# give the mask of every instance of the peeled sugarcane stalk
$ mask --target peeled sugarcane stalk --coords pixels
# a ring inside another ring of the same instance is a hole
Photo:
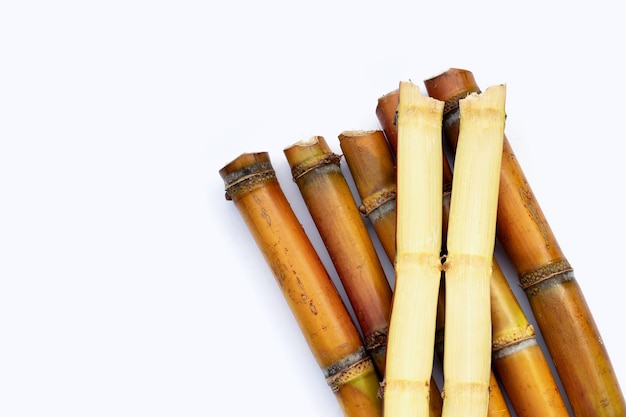
[[[396,169],[394,160],[383,132],[379,130],[371,131],[346,131],[339,135],[340,146],[362,202],[360,210],[370,221],[378,238],[391,264],[395,263],[396,212]],[[429,401],[429,417],[440,417],[443,403],[441,394],[434,379],[431,375]]]
[[[489,386],[489,400],[487,417],[511,417],[511,414],[502,391],[494,373],[490,371]],[[445,279],[442,279],[440,287],[438,306],[435,339],[435,350],[441,359],[444,357],[444,345],[445,323]]]
[[[576,280],[571,266],[561,250],[543,212],[535,197],[506,136],[504,137],[497,218],[497,236],[516,271],[556,369],[576,417],[614,417],[626,415],[626,404],[615,373],[606,349],[580,287]],[[453,68],[424,82],[429,95],[447,102],[444,118],[444,134],[452,148],[456,147],[459,131],[459,99],[480,90],[471,72],[466,70]]]
[[[487,414],[488,417],[510,417],[511,414],[502,391],[494,373],[490,369],[489,384],[489,398]],[[452,186],[452,172],[446,158],[443,162],[443,194],[442,198],[443,206],[443,220],[442,253],[447,255],[447,236]],[[446,307],[445,298],[445,272],[440,287],[438,305],[435,344],[436,352],[442,360],[444,355],[445,319],[445,311]],[[494,311],[493,294],[491,294],[491,307],[492,327],[494,322]]]
[[[359,333],[327,271],[287,200],[278,182],[268,154],[261,153],[244,153],[223,167],[219,172],[225,184],[226,200],[232,200],[240,213],[272,272],[315,358],[346,417],[369,416],[382,416],[382,400],[377,396],[380,381],[371,358],[364,347]]]
[[[441,274],[441,262],[440,257],[442,226],[442,195],[441,191],[442,171],[441,120],[444,103],[422,95],[417,86],[409,82],[401,82],[399,88],[398,127],[396,254],[395,263],[396,278],[388,345],[387,367],[383,405],[385,417],[412,416],[428,416],[434,349],[434,338],[438,291]]]
[[[395,124],[395,112],[390,109],[397,108],[398,100],[398,90],[396,89],[379,99],[377,113],[381,126],[384,126],[384,131],[387,138],[397,138],[397,128]],[[488,413],[488,417],[508,417],[511,415],[506,403],[504,395],[497,381],[495,374],[491,371],[490,381]],[[442,248],[446,248],[446,239],[450,197],[450,193],[452,184],[452,171],[445,155],[443,155],[443,214],[442,223],[443,227],[442,242]],[[444,331],[445,327],[443,309],[445,305],[444,281],[442,281],[439,295],[437,321],[436,336],[436,350],[441,360],[443,357],[443,349]],[[387,215],[395,220],[395,203],[394,206],[394,212]],[[367,177],[376,177],[376,172],[369,172]],[[389,168],[389,163],[385,165],[387,172],[391,169],[395,170],[395,167]],[[384,177],[388,178],[392,176],[392,173],[386,172]],[[395,240],[389,246],[395,251]],[[350,160],[348,153],[344,150],[347,162]],[[431,402],[434,394],[431,391]],[[358,176],[366,177],[365,173]],[[370,164],[374,165],[373,160]],[[365,172],[365,168],[361,171]]]
[[[291,169],[292,174],[338,274],[362,331],[366,348],[372,357],[380,376],[384,377],[388,328],[391,311],[392,291],[373,243],[348,184],[340,168],[340,155],[334,154],[323,137],[317,136],[301,141],[283,150]]]
[[[506,88],[503,84],[488,88],[482,95],[471,95],[460,101],[460,129],[451,196],[447,240],[447,253],[444,265],[446,290],[445,295],[446,300],[443,368],[444,386],[443,417],[485,417],[488,411],[491,364],[491,339],[490,282],[495,241],[496,212],[504,126]]]

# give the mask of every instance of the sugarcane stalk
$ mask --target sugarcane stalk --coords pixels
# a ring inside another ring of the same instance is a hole
[[[569,262],[563,253],[513,151],[508,139],[504,135],[497,218],[497,237],[515,270],[543,337],[573,411],[577,417],[614,417],[626,415],[626,403],[607,351],[589,308]],[[480,91],[472,73],[462,69],[453,68],[424,82],[429,95],[447,102],[444,118],[444,135],[453,149],[457,146],[459,129],[459,99],[471,93]]]
[[[556,417],[569,417],[569,412],[555,380],[544,352],[538,344],[534,328],[529,322],[508,283],[496,259],[494,257],[492,277],[490,282],[492,313],[492,360],[496,371],[506,391],[518,417],[532,417],[541,415]]]
[[[321,260],[283,193],[267,153],[243,153],[218,171],[225,183],[226,199],[233,201],[261,252],[294,316],[311,351],[346,417],[382,416],[382,400],[377,396],[380,381],[371,358],[363,345],[359,332]]]
[[[490,369],[489,386],[489,398],[487,414],[488,417],[510,417],[511,414],[502,390],[493,371]],[[443,218],[442,253],[447,255],[447,237],[452,185],[452,171],[448,161],[444,157],[443,166],[443,194],[442,198],[443,206]],[[444,356],[445,314],[445,274],[444,272],[440,287],[438,305],[435,344],[436,352],[442,360]],[[493,295],[491,292],[491,304],[492,332],[493,330],[493,324],[498,322],[494,318],[494,308]]]
[[[444,396],[442,416],[486,416],[488,411],[491,364],[491,321],[489,284],[495,241],[495,230],[498,188],[505,115],[504,107],[506,92],[504,84],[488,88],[482,95],[471,95],[460,101],[460,129],[451,196],[447,241],[448,252],[444,266],[446,286],[446,301],[443,368],[444,376]]]
[[[396,244],[396,172],[395,162],[384,134],[380,129],[372,131],[345,131],[339,135],[340,146],[362,202],[360,209],[361,213],[369,219],[390,263],[395,264]],[[429,417],[440,417],[443,403],[440,391],[433,376],[431,374],[429,401]]]
[[[344,131],[339,136],[340,145],[347,165],[355,184],[358,193],[361,200],[360,211],[371,223],[385,253],[393,265],[395,259],[396,207],[396,169],[394,159],[382,130],[372,130],[370,131]]]
[[[441,153],[441,119],[444,103],[422,95],[417,86],[409,82],[401,82],[399,88],[398,128],[396,258],[395,263],[396,279],[389,335],[386,379],[383,404],[385,417],[412,416],[429,416],[430,383],[432,374],[437,297],[441,272],[440,256],[442,224],[441,180],[442,176]]]
[[[489,386],[489,400],[487,417],[512,417],[502,390],[494,373],[490,371]],[[440,286],[437,316],[435,342],[435,351],[440,358],[444,358],[444,345],[445,323],[445,280],[443,278]]]
[[[395,158],[397,154],[398,148],[398,132],[396,124],[397,120],[397,111],[399,96],[399,89],[396,89],[378,98],[375,113]]]
[[[384,378],[386,356],[387,336],[391,311],[392,290],[357,204],[340,167],[341,156],[333,152],[323,137],[316,136],[306,140],[300,141],[284,149],[284,153],[291,168],[294,181],[297,185],[331,259],[351,305],[364,337],[366,347],[373,359],[380,376]]]

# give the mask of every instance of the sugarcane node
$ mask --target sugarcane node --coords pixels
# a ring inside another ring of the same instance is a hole
[[[545,265],[537,269],[520,275],[519,280],[521,288],[525,291],[529,291],[538,284],[551,279],[563,279],[567,280],[569,275],[573,272],[573,269],[566,259],[561,259]]]
[[[387,344],[388,330],[388,326],[383,329],[373,332],[365,337],[365,345],[368,350],[374,350],[378,349],[382,347],[385,348]]]
[[[259,152],[251,154],[243,154],[222,168],[220,172],[224,182],[225,188],[225,198],[229,201],[242,193],[246,193],[255,188],[262,186],[268,182],[277,180],[275,172],[272,166],[267,152]]]
[[[444,267],[441,261],[440,256],[435,254],[425,253],[404,252],[397,254],[396,263],[397,267],[405,265],[409,266],[414,265],[429,265],[435,269],[442,271]]]
[[[327,383],[333,392],[338,392],[342,386],[359,377],[368,372],[374,372],[374,365],[372,359],[369,357],[364,357],[354,363],[353,363],[334,374],[326,378]]]
[[[488,383],[487,384],[478,382],[468,381],[455,381],[457,382],[447,384],[442,391],[442,397],[453,394],[480,393],[484,393],[488,394],[490,391],[490,387]]]
[[[303,163],[294,165],[291,170],[293,181],[296,182],[302,177],[308,173],[317,169],[323,167],[330,165],[339,167],[342,156],[334,153],[330,153],[321,158],[315,159],[312,163],[310,159]]]
[[[395,212],[396,208],[396,200],[397,199],[393,198],[386,201],[379,206],[368,213],[367,216],[374,225],[378,220],[383,219],[390,213]]]
[[[375,210],[387,202],[396,199],[396,191],[395,186],[394,188],[381,190],[375,193],[370,196],[363,199],[360,211],[365,215],[368,216]]]
[[[453,268],[463,270],[466,266],[470,266],[474,268],[492,271],[493,265],[493,258],[473,254],[457,253],[452,254],[448,253],[445,258],[445,262],[441,265],[444,272],[450,272]]]
[[[531,324],[527,324],[527,326],[523,328],[517,328],[511,331],[492,340],[492,348],[493,352],[504,348],[508,346],[516,344],[524,340],[535,338],[536,336],[534,328]]]
[[[447,254],[442,254],[444,255],[440,256],[441,267],[441,271],[443,272],[447,272],[449,265],[450,265],[448,261]]]
[[[386,381],[385,385],[385,389],[393,388],[397,388],[402,391],[407,391],[416,390],[422,387],[430,387],[430,380],[428,379],[421,381],[416,380],[400,379],[394,379],[390,381]]]
[[[516,342],[512,344],[503,347],[497,350],[493,350],[492,357],[493,361],[498,361],[513,355],[517,353],[526,351],[531,348],[539,348],[537,342],[536,337],[530,337]],[[551,386],[556,386],[555,383]]]

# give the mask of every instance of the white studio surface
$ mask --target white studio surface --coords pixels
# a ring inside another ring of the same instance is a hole
[[[626,389],[626,342],[622,329],[626,308],[621,291],[626,207],[620,195],[624,178],[622,113],[626,87],[619,77],[624,73],[622,43],[626,36],[619,3],[601,0],[589,5],[552,6],[547,3],[455,2],[262,2],[140,1],[62,2],[10,1],[0,4],[0,415],[7,417],[62,416],[236,416],[265,413],[280,416],[338,416],[342,415],[260,253],[232,202],[226,201],[219,169],[243,152],[269,152],[283,190],[330,271],[335,274],[291,175],[282,149],[298,141],[319,134],[340,154],[338,136],[343,130],[380,128],[374,112],[377,99],[406,79],[418,83],[453,66],[471,70],[482,89],[497,83],[507,83],[507,136],[589,304],[622,386]]]

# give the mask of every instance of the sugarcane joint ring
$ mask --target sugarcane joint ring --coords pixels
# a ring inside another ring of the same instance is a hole
[[[532,336],[519,340],[514,343],[504,346],[497,348],[499,349],[494,348],[492,351],[492,359],[497,361],[513,355],[516,353],[521,352],[530,347],[537,346],[536,336]]]
[[[333,392],[338,392],[341,388],[343,386],[347,384],[351,381],[363,375],[375,371],[372,359],[368,356],[349,366],[341,371],[325,379]]]
[[[276,181],[276,176],[275,171],[272,169],[263,171],[259,171],[246,175],[240,177],[228,184],[225,190],[227,200],[231,200],[241,193],[252,189],[262,185],[270,181]]]
[[[391,189],[384,189],[375,193],[370,196],[363,199],[362,204],[359,209],[362,214],[368,216],[375,210],[387,202],[396,199],[396,191],[395,187]]]
[[[518,328],[498,336],[493,336],[492,345],[492,350],[495,354],[496,352],[511,346],[516,345],[526,340],[535,339],[536,337],[533,325],[529,323],[525,327]]]
[[[558,261],[550,263],[530,272],[520,275],[519,279],[522,289],[527,292],[533,292],[536,286],[549,280],[568,280],[573,278],[573,269],[567,260],[562,259]]]
[[[297,182],[299,179],[308,173],[321,167],[329,165],[335,165],[339,168],[341,157],[343,156],[332,153],[319,159],[313,163],[308,163],[295,165],[291,168],[293,180]]]

